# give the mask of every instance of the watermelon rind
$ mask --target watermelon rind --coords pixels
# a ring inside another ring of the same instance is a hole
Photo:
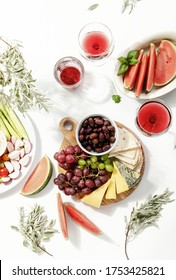
[[[39,162],[27,180],[20,193],[25,196],[28,196],[36,194],[43,190],[46,187],[50,180],[52,175],[53,169],[52,163],[50,159],[46,154]],[[39,176],[43,176],[43,177],[40,183],[33,191],[30,191],[30,182],[33,178],[37,178]],[[47,172],[43,172],[39,174],[40,173],[36,171],[38,166],[43,162],[41,161],[46,161],[47,168]]]

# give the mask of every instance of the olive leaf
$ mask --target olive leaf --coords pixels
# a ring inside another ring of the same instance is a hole
[[[90,11],[91,11],[97,8],[99,4],[95,4],[91,5],[88,9]]]
[[[35,204],[31,211],[32,212],[27,213],[24,208],[25,207],[20,207],[19,212],[19,226],[11,226],[12,229],[18,232],[22,235],[23,239],[23,246],[24,246],[30,249],[36,253],[39,254],[43,252],[47,253],[48,255],[52,256],[44,247],[42,243],[50,240],[50,239],[54,234],[58,232],[57,230],[53,228],[55,224],[55,220],[50,220],[49,222],[47,215],[44,214],[44,208],[37,204]]]
[[[125,249],[125,254],[127,259],[129,259],[127,251],[127,245],[129,241],[130,240],[134,239],[134,237],[145,229],[150,226],[158,226],[157,223],[159,219],[161,216],[161,211],[163,210],[163,206],[166,204],[174,201],[174,199],[170,199],[170,198],[173,193],[174,192],[170,192],[167,188],[163,193],[159,195],[155,195],[151,196],[142,204],[139,207],[137,203],[136,202],[136,207],[133,207],[130,216],[129,221],[126,216],[125,218],[126,228]]]
[[[48,107],[50,102],[46,95],[39,91],[36,85],[36,81],[32,75],[32,71],[27,69],[26,64],[20,49],[21,45],[15,41],[9,42],[0,37],[0,42],[3,42],[6,46],[6,48],[0,48],[0,90],[1,102],[5,105],[10,105],[12,108],[17,109],[22,113],[26,112],[36,107],[39,109],[43,109],[48,111]]]

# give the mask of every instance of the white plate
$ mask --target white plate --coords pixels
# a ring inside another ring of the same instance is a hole
[[[20,183],[24,178],[27,174],[29,172],[34,160],[34,157],[36,149],[36,138],[34,128],[30,120],[26,114],[24,116],[20,113],[17,113],[18,116],[25,128],[27,132],[32,145],[32,149],[30,153],[30,160],[29,164],[25,167],[22,167],[19,177],[17,179],[13,179],[7,184],[0,184],[0,194],[6,192],[20,184]]]
[[[169,39],[176,43],[176,32],[164,32],[166,33],[161,33],[145,38],[142,39],[128,47],[126,50],[119,54],[118,55],[117,57],[124,56],[126,57],[128,52],[131,50],[135,50],[135,49],[139,50],[143,48],[147,48],[151,42],[156,43],[156,44],[163,39]],[[176,79],[173,79],[171,82],[164,86],[159,88],[154,88],[148,93],[141,93],[140,97],[137,98],[140,99],[148,99],[157,98],[170,92],[176,88]],[[117,76],[118,69],[120,64],[118,61],[115,68],[115,86],[117,91],[119,90],[120,92],[124,94],[128,97],[135,98],[136,100],[136,97],[133,91],[130,91],[124,88],[123,84],[123,80],[121,76]]]

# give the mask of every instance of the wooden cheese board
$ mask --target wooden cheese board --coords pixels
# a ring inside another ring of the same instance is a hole
[[[141,161],[142,161],[140,165],[140,177],[138,181],[128,190],[120,193],[118,194],[117,195],[115,199],[106,199],[104,196],[101,202],[101,205],[107,205],[118,202],[124,199],[134,192],[134,191],[138,186],[142,178],[144,172],[145,166],[145,162],[144,151],[140,142],[140,141],[134,133],[129,128],[118,122],[116,122],[117,127],[120,129],[124,129],[133,135],[138,142],[140,146],[141,152]],[[64,117],[59,123],[59,129],[63,134],[64,137],[61,145],[59,149],[59,151],[60,151],[66,148],[67,146],[72,145],[72,146],[77,144],[76,140],[75,135],[77,124],[77,122],[73,119],[69,117]],[[85,196],[79,193],[74,196],[75,197],[80,200],[81,199]],[[58,167],[59,173],[65,173],[65,169],[64,171],[59,165]]]

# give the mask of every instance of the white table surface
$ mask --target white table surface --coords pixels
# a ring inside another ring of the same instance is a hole
[[[37,80],[37,86],[54,102],[50,113],[36,111],[28,113],[36,133],[37,143],[34,166],[44,154],[48,155],[52,161],[54,168],[53,176],[47,187],[37,195],[30,197],[25,197],[20,194],[24,181],[8,192],[0,194],[0,258],[11,260],[15,259],[28,260],[50,260],[49,256],[45,254],[39,256],[22,246],[22,237],[9,227],[18,222],[18,207],[23,206],[29,210],[36,202],[45,207],[48,216],[57,220],[56,227],[60,230],[59,226],[56,200],[57,188],[52,182],[57,173],[57,165],[53,157],[54,153],[59,149],[63,136],[58,129],[59,121],[64,117],[70,116],[78,121],[83,116],[93,113],[102,113],[127,126],[135,132],[143,144],[146,159],[144,176],[138,188],[126,199],[118,203],[96,209],[79,202],[73,201],[71,197],[62,196],[64,202],[73,202],[76,207],[83,212],[99,226],[105,234],[100,237],[93,236],[69,220],[68,222],[69,240],[65,241],[61,234],[55,236],[45,247],[54,254],[54,259],[63,260],[125,260],[124,247],[125,229],[124,216],[129,216],[134,205],[143,202],[151,195],[162,193],[167,186],[171,191],[176,192],[176,151],[175,147],[176,141],[176,94],[174,90],[161,98],[170,106],[173,116],[173,121],[169,131],[160,136],[151,138],[143,135],[137,130],[134,122],[136,110],[141,102],[126,97],[119,92],[122,97],[121,103],[115,105],[110,96],[116,91],[113,86],[114,76],[114,69],[119,52],[141,38],[162,31],[172,31],[176,28],[175,5],[175,0],[160,1],[144,0],[138,2],[135,9],[131,14],[125,13],[121,15],[121,7],[122,1],[114,0],[95,1],[89,0],[85,1],[81,0],[70,1],[66,0],[37,0],[25,1],[19,0],[13,1],[1,1],[1,14],[0,19],[1,35],[11,39],[17,39],[21,41],[24,47],[22,51],[26,61],[28,68],[32,70],[33,75]],[[128,252],[131,260],[176,260],[176,204],[174,202],[163,207],[162,216],[158,222],[159,228],[152,227],[145,230],[128,244]],[[104,65],[97,67],[85,61],[79,54],[77,43],[77,35],[83,25],[95,21],[103,22],[111,28],[115,41],[115,48],[113,53]],[[65,90],[56,82],[53,76],[53,68],[56,61],[65,55],[71,55],[80,59],[84,64],[86,75],[83,85],[73,93]],[[95,3],[99,3],[98,9],[89,12],[88,7]],[[175,192],[172,198],[176,197]]]

